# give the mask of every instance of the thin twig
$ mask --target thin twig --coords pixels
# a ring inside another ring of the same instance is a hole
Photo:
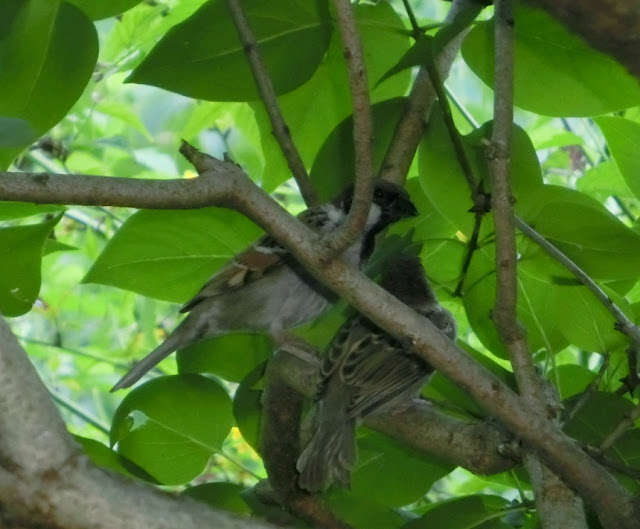
[[[588,446],[584,446],[583,449],[587,453],[595,460],[604,466],[610,469],[640,481],[640,469],[627,466],[604,455],[599,448]]]
[[[633,409],[626,413],[624,418],[604,440],[600,443],[599,449],[601,452],[605,452],[615,444],[634,423],[640,416],[640,403],[633,408]]]
[[[261,57],[257,42],[241,5],[241,0],[227,0],[227,5],[236,26],[262,101],[264,105],[271,123],[273,135],[276,139],[299,188],[305,203],[310,207],[318,204],[318,198],[311,180],[306,170],[300,154],[293,141],[288,127],[281,112],[273,85]]]
[[[599,286],[576,264],[572,260],[520,218],[515,216],[515,224],[520,231],[526,236],[532,240],[548,254],[560,263],[569,271],[586,287],[590,290],[608,311],[612,314],[616,321],[616,328],[635,342],[640,344],[640,327],[634,324]]]
[[[591,396],[596,392],[608,368],[610,360],[610,356],[608,353],[604,358],[596,376],[592,382],[587,386],[571,409],[567,412],[563,420],[565,424],[570,422],[588,401]]]
[[[420,67],[407,101],[405,112],[397,124],[378,175],[381,178],[399,184],[404,183],[417,148],[426,126],[429,111],[436,98],[435,92],[431,84],[426,68]],[[444,47],[437,60],[441,77],[445,78],[458,51],[466,30],[463,30]],[[451,7],[445,19],[445,23],[452,23],[460,13],[468,9],[477,9],[478,13],[482,10],[482,6],[473,0],[453,0]]]
[[[374,174],[372,153],[373,137],[373,123],[364,53],[353,10],[350,0],[332,0],[335,10],[343,47],[343,53],[347,68],[353,113],[353,138],[355,158],[355,182],[353,199],[347,220],[344,225],[326,237],[326,244],[334,255],[339,254],[356,240],[361,234],[368,216],[371,205],[374,185],[373,178]]]
[[[56,403],[95,428],[104,434],[108,436],[110,432],[110,428],[106,425],[81,408],[75,403],[52,389],[48,389],[52,398]]]

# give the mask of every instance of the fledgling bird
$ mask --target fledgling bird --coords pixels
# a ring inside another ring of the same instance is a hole
[[[282,337],[286,330],[314,319],[336,301],[336,296],[304,270],[292,255],[269,235],[265,235],[235,257],[214,274],[196,295],[179,310],[188,316],[167,337],[165,341],[134,366],[110,391],[132,386],[149,370],[172,352],[211,337],[233,331],[259,331],[268,332],[277,339]],[[372,205],[361,237],[343,253],[343,258],[352,266],[362,266],[373,252],[376,234],[398,220],[419,214],[406,191],[401,187],[379,179],[375,185]],[[353,196],[352,187],[334,201],[302,212],[297,218],[320,234],[330,233],[344,223],[350,209]]]
[[[429,364],[362,315],[355,315],[342,326],[331,342],[321,367],[321,377],[314,406],[310,413],[313,433],[310,441],[297,460],[297,468],[300,473],[298,483],[301,488],[314,493],[323,492],[333,483],[349,488],[351,474],[357,455],[355,435],[358,422],[371,413],[417,395],[434,371]],[[417,257],[403,255],[389,264],[384,271],[381,285],[389,292],[432,322],[451,340],[456,340],[456,323],[451,313],[439,304],[425,277],[424,271]]]

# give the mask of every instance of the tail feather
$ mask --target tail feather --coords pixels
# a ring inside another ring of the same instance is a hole
[[[355,421],[351,420],[330,431],[326,431],[321,424],[313,437],[298,459],[296,467],[300,473],[298,483],[301,488],[313,493],[320,493],[328,489],[331,484],[336,483],[346,488],[350,488],[350,481],[351,471],[355,463],[357,454],[355,440]]]
[[[120,389],[129,387],[136,383],[142,376],[155,366],[162,360],[177,349],[183,345],[181,337],[176,333],[172,333],[165,341],[141,360],[123,377],[112,387],[110,391],[114,392]]]

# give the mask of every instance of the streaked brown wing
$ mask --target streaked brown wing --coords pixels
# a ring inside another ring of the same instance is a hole
[[[282,258],[286,252],[270,235],[264,235],[251,246],[237,255],[214,274],[194,297],[180,308],[180,313],[188,312],[204,299],[212,298],[239,288],[263,276],[282,263]]]
[[[194,297],[181,307],[180,312],[188,312],[205,299],[212,298],[239,288],[264,276],[283,263],[283,259],[288,253],[271,235],[265,234],[247,249],[238,254],[214,274]],[[317,231],[327,220],[327,215],[323,208],[311,208],[300,213],[297,217],[300,221]]]

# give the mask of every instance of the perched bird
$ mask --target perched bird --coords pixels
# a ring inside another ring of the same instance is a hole
[[[362,315],[355,315],[343,325],[332,340],[320,369],[321,377],[314,405],[309,415],[312,433],[311,439],[297,461],[300,487],[314,493],[325,491],[333,482],[345,487],[350,487],[350,475],[357,456],[355,432],[358,421],[376,411],[417,395],[434,371],[430,365]],[[456,323],[451,313],[439,305],[425,277],[423,269],[417,257],[403,255],[387,266],[383,274],[382,285],[385,289],[436,325],[451,341],[456,339]]]
[[[264,331],[279,339],[286,330],[304,323],[318,316],[336,301],[336,296],[306,272],[286,249],[281,246],[269,235],[265,235],[248,248],[236,256],[213,275],[196,295],[179,310],[188,316],[167,337],[165,341],[134,366],[110,391],[132,386],[150,369],[172,352],[211,337],[231,331]],[[361,266],[373,252],[376,234],[392,223],[418,214],[405,189],[379,179],[375,185],[372,205],[361,237],[343,253],[343,258],[354,266]],[[313,230],[322,234],[330,233],[344,223],[350,209],[353,196],[352,187],[331,203],[308,209],[297,217]]]

